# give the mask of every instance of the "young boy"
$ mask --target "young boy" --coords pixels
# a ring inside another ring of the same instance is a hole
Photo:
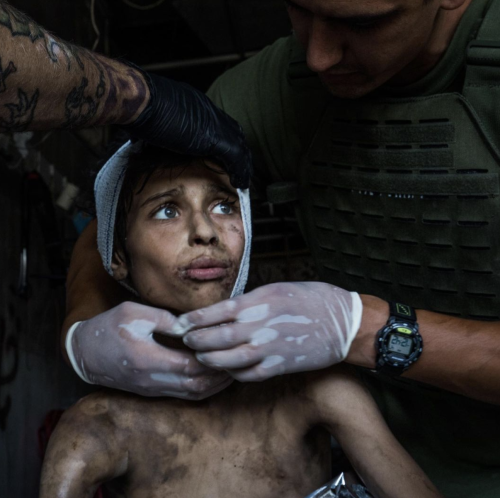
[[[378,498],[435,498],[441,496],[420,469],[390,433],[369,394],[347,369],[337,367],[325,371],[276,378],[261,384],[233,384],[214,396],[199,402],[141,397],[121,392],[106,391],[85,397],[66,412],[51,439],[43,467],[41,498],[91,498],[99,485],[106,482],[112,496],[135,498],[185,497],[194,498],[302,498],[330,479],[330,433],[339,442],[355,470],[373,495]],[[96,180],[96,194],[100,251],[106,268],[121,282],[134,291],[142,302],[179,314],[206,306],[241,292],[246,280],[251,239],[248,194],[232,189],[227,175],[215,165],[201,159],[181,157],[146,147],[137,154],[126,145],[107,163]],[[127,336],[140,333],[147,323],[123,323],[118,333]]]

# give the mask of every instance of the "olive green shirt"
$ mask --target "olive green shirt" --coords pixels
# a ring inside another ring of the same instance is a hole
[[[446,497],[453,498],[492,498],[500,496],[500,409],[492,406],[416,383],[412,385],[366,375],[365,380],[394,433]],[[257,192],[262,196],[267,185],[281,181],[297,181],[300,162],[310,143],[315,128],[310,116],[319,115],[332,98],[316,79],[316,81],[296,56],[301,50],[294,37],[290,36],[277,41],[257,55],[222,75],[207,93],[213,101],[241,123],[254,153],[256,172],[254,182]],[[465,54],[469,41],[474,39],[488,5],[489,0],[474,0],[466,11],[447,51],[436,66],[422,79],[405,87],[392,88],[388,86],[381,87],[375,94],[391,97],[416,97],[453,91],[460,92],[464,81]],[[311,84],[295,87],[290,77],[292,73],[296,78],[307,77]],[[296,109],[297,98],[308,109],[302,120]],[[466,414],[467,425],[457,420],[456,413]]]

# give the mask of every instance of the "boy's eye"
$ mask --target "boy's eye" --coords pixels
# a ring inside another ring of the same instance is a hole
[[[179,214],[176,208],[172,206],[164,206],[157,211],[154,216],[155,219],[171,219],[177,217]]]
[[[226,215],[233,214],[233,207],[234,203],[224,202],[222,202],[218,204],[213,208],[213,213],[216,214],[222,214]]]

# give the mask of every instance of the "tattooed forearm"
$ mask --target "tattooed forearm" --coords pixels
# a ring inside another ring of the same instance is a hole
[[[8,29],[13,37],[23,37],[27,38],[33,43],[37,42],[42,43],[48,56],[52,62],[58,63],[60,54],[64,56],[67,64],[68,72],[71,68],[74,60],[82,71],[84,67],[80,54],[83,50],[78,47],[59,41],[54,38],[40,26],[23,13],[18,11],[2,1],[0,1],[0,25]]]
[[[7,67],[8,68],[3,69],[2,64],[2,60],[0,57],[0,93],[6,91],[6,80],[10,74],[11,74],[17,71],[17,69],[12,61],[10,61]]]
[[[18,89],[18,99],[17,103],[3,104],[9,111],[9,118],[5,119],[0,116],[0,129],[3,129],[7,131],[18,132],[24,131],[29,127],[33,120],[39,97],[39,92],[38,88],[30,98],[23,90]]]
[[[27,129],[74,128],[97,124],[125,124],[134,120],[143,109],[149,97],[149,89],[140,71],[66,42],[50,34],[27,16],[11,6],[4,0],[0,0],[0,131],[18,131]]]
[[[0,4],[0,25],[1,25],[9,29],[13,37],[19,36],[27,37],[33,42],[41,38],[45,38],[45,34],[43,30],[27,16],[21,12],[14,9],[3,1]]]

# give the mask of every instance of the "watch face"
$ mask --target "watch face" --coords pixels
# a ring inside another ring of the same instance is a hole
[[[388,350],[390,352],[399,353],[404,355],[409,356],[412,349],[413,344],[413,340],[411,338],[403,336],[402,335],[393,333],[389,335]]]

